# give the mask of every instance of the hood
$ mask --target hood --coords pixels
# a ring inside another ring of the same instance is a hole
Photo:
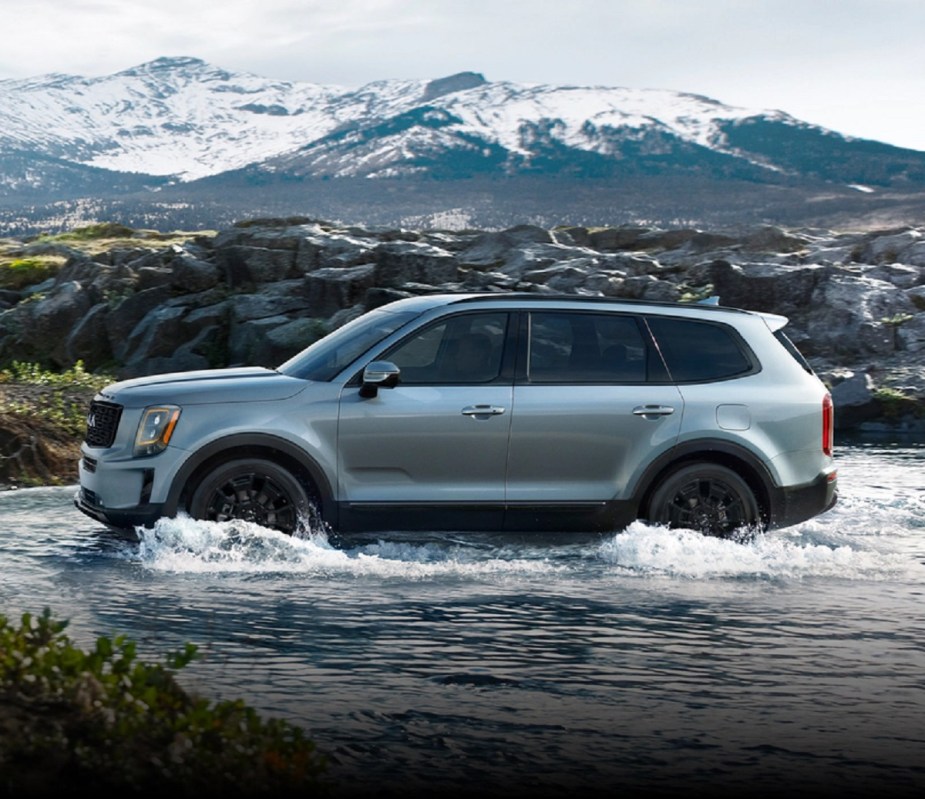
[[[305,388],[309,381],[283,375],[273,370],[262,367],[233,368],[170,373],[153,375],[130,379],[109,385],[100,392],[98,398],[130,407],[142,407],[154,404],[165,403],[181,405],[281,400],[291,397]]]

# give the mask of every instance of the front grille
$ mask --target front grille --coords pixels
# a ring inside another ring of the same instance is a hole
[[[118,426],[122,411],[122,405],[101,401],[92,401],[87,416],[87,427],[85,441],[89,446],[106,448],[112,446]]]

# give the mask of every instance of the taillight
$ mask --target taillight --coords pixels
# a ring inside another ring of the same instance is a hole
[[[830,394],[826,393],[823,399],[822,408],[822,449],[824,454],[832,457],[834,445],[834,405]]]

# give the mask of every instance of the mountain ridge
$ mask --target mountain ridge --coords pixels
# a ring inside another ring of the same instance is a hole
[[[587,205],[589,212],[615,191],[636,194],[644,181],[686,179],[694,192],[713,189],[713,203],[723,203],[723,195],[755,198],[744,203],[757,213],[773,199],[772,186],[821,197],[833,192],[847,204],[872,203],[853,194],[900,192],[915,199],[925,188],[925,153],[852,137],[801,121],[783,111],[738,107],[695,93],[607,86],[563,86],[492,81],[474,70],[433,79],[379,80],[354,88],[278,80],[227,70],[191,56],[162,57],[109,75],[91,78],[56,73],[0,83],[0,228],[27,201],[37,219],[52,213],[40,206],[79,199],[134,208],[183,205],[192,194],[210,195],[208,205],[232,214],[248,209],[301,213],[317,199],[344,213],[355,212],[353,180],[369,180],[370,222],[388,218],[388,195],[421,193],[425,184],[440,183],[433,197],[450,206],[461,181],[490,181],[501,202],[513,208],[523,200],[533,178],[557,180],[568,195],[583,181],[601,181]],[[483,203],[463,210],[485,227],[492,209]],[[549,197],[542,213],[556,215],[555,197]],[[419,197],[413,205],[419,214],[428,211]],[[655,213],[666,218],[677,212],[663,208]],[[270,194],[269,185],[285,188]]]

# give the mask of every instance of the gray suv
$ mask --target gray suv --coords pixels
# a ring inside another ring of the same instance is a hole
[[[600,531],[621,529],[635,519],[717,535],[788,526],[817,515],[835,504],[837,480],[833,459],[833,407],[829,392],[783,333],[785,317],[702,304],[674,304],[531,294],[444,294],[403,299],[370,311],[316,342],[277,368],[232,368],[157,375],[123,381],[105,388],[91,403],[79,467],[78,509],[112,527],[129,529],[182,513],[204,520],[246,519],[291,534],[321,522],[331,531]]]

